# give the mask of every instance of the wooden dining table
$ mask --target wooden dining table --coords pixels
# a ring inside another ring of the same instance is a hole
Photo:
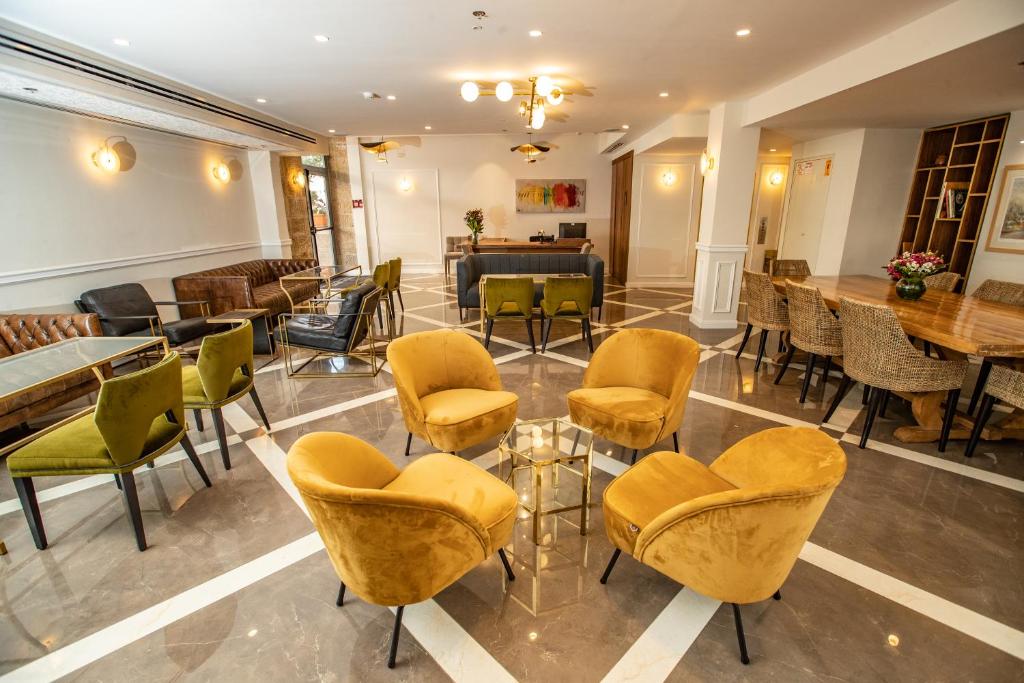
[[[931,344],[944,359],[962,359],[969,355],[1020,363],[1024,356],[1024,308],[944,291],[928,290],[917,302],[898,298],[893,281],[889,279],[866,275],[800,277],[780,276],[772,278],[774,287],[784,294],[786,280],[814,287],[820,290],[829,309],[838,310],[840,297],[868,303],[889,306],[894,310],[906,335]],[[928,442],[938,440],[942,422],[941,404],[947,392],[893,392],[910,401],[917,424],[898,428],[894,434],[902,442]],[[999,423],[986,427],[982,434],[982,439],[997,440],[1005,438],[1024,439],[1024,412],[1018,409]],[[969,416],[958,412],[950,438],[967,439],[974,422]]]

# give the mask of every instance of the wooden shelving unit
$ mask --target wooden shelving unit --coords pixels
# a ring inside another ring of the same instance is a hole
[[[898,246],[901,251],[908,242],[914,251],[930,250],[942,255],[949,265],[949,270],[962,275],[961,286],[969,274],[1008,121],[1009,114],[958,123],[926,130],[922,136]],[[943,188],[947,182],[968,184],[968,197],[960,218],[940,218],[939,205]]]

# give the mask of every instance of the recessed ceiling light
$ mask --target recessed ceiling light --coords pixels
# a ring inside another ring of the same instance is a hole
[[[124,38],[114,38],[112,42],[116,45],[123,47],[130,47],[130,41]]]
[[[328,132],[333,134],[334,133],[336,132],[336,129],[328,129]]]
[[[428,125],[424,126],[424,129],[430,131],[428,130],[432,130],[432,126]]]
[[[624,124],[620,127],[624,130],[628,130],[630,128],[629,124]]]
[[[541,37],[542,35],[542,31],[534,29],[529,31],[529,36],[535,38]]]
[[[1019,141],[1019,144],[1024,144],[1024,139],[1023,139]]]
[[[775,148],[771,148],[770,147],[769,152],[775,152],[778,150]]]
[[[393,101],[397,99],[395,95],[387,95],[386,98],[388,100]]]
[[[314,36],[314,40],[317,42],[324,43],[328,42],[330,40],[328,36],[320,34]]]
[[[660,92],[659,95],[659,97],[665,98],[669,97],[669,93],[667,92]]]
[[[734,33],[738,37],[745,37],[751,35],[751,29],[747,28],[741,28]]]
[[[256,98],[256,102],[262,104],[267,102],[268,101],[264,98]]]

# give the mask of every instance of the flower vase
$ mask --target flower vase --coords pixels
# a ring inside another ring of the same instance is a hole
[[[473,232],[472,234],[471,243],[474,245],[478,245],[479,241],[479,233],[477,232]]]
[[[912,301],[920,299],[926,291],[926,286],[922,278],[916,277],[903,277],[895,285],[897,295],[902,299]]]

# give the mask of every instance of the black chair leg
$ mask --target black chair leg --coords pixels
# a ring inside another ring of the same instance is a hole
[[[632,454],[631,461],[630,465],[635,464],[638,452],[638,449],[633,449]]]
[[[35,491],[34,484],[30,477],[13,477],[13,481],[32,536],[37,549],[46,549],[48,545]]]
[[[822,424],[827,423],[838,407],[844,397],[851,387],[853,383],[852,379],[848,376],[843,374],[840,384],[830,406],[823,419]]]
[[[411,447],[412,438],[413,436],[411,432],[407,436],[407,441],[405,451],[405,456],[409,456]]]
[[[230,470],[231,466],[222,411],[219,407],[211,410],[223,463],[226,470]]]
[[[744,335],[738,350],[735,357],[738,359],[741,355],[749,339],[752,329],[752,325],[748,323],[745,328]]]
[[[777,590],[772,596],[773,599],[777,601],[781,600],[782,598],[781,594],[781,590]]]
[[[532,319],[526,319],[525,322],[526,326],[531,349],[531,352],[535,354],[536,352],[536,348],[532,323]]]
[[[186,434],[182,439],[181,444],[183,449],[200,476],[206,487],[211,488],[212,484],[189,438]]]
[[[115,485],[118,490],[122,490],[122,486],[121,481],[119,475],[115,474],[112,476],[114,477]]]
[[[343,607],[346,588],[345,582],[340,582],[340,586],[338,595],[336,601],[336,606]]]
[[[740,652],[740,661],[745,665],[749,664],[749,659],[747,651],[743,626],[740,611],[737,604],[732,603],[733,612],[737,636]]]
[[[991,361],[987,360],[983,360],[975,387],[968,409],[968,415],[973,415],[979,401],[983,393],[991,367]]]
[[[202,416],[202,411],[199,409],[194,409],[193,413],[196,426],[199,431],[203,431],[204,429],[203,421]]]
[[[816,355],[812,353],[809,354],[805,370],[805,375],[799,399],[799,403],[803,404],[806,400],[806,397],[809,389],[816,360]]]
[[[548,343],[554,319],[542,317],[541,323],[542,345],[542,353],[546,351],[546,347]]]
[[[965,453],[965,457],[972,457],[980,439],[983,430],[993,411],[994,405],[996,401],[995,397],[989,394],[984,394],[976,421],[966,448]]]
[[[762,330],[760,336],[759,345],[754,367],[755,374],[758,371],[764,356],[768,334],[768,330]]]
[[[777,385],[779,384],[789,365],[795,353],[795,347],[790,343],[788,350],[782,364],[777,373],[773,383]]]
[[[494,323],[494,319],[490,317],[487,321],[485,337],[484,344],[485,348],[489,348],[489,345],[492,333]]]
[[[889,400],[891,396],[891,392],[886,390],[883,394],[878,414],[878,417],[885,418],[886,416],[886,412]]]
[[[504,550],[504,548],[498,548],[498,554],[500,559],[504,567],[507,577],[509,581],[514,581],[516,577],[515,576],[512,570],[510,563]]]
[[[400,289],[396,289],[395,292],[397,294],[400,306],[403,312],[404,312],[404,303],[402,295]]]
[[[403,613],[405,607],[400,605],[397,609],[396,617],[390,645],[390,652],[387,666],[392,669],[395,667],[395,663]]]
[[[832,367],[832,356],[826,356],[824,369],[822,375],[822,394],[824,393],[824,389],[827,385],[827,383]]]
[[[591,325],[589,319],[583,319],[582,322],[583,329],[588,345],[589,350],[592,355],[594,353],[594,349]]]
[[[678,438],[678,434],[677,432],[673,432],[673,436],[674,450],[678,453],[682,452],[680,450]]]
[[[867,405],[870,397],[870,388],[868,385],[864,385],[863,389],[862,398],[862,405]]]
[[[146,550],[147,546],[143,525],[135,480],[132,472],[124,472],[120,474],[122,482],[123,495],[128,514],[133,527],[138,549],[142,551]]]
[[[620,549],[616,548],[613,553],[607,566],[600,580],[600,584],[606,584],[611,572],[614,568],[615,564],[621,553]]]
[[[785,332],[781,331],[779,333],[778,347],[777,352],[782,353],[785,349],[784,340]]]
[[[267,430],[269,432],[271,428],[270,427],[269,421],[254,386],[250,391],[249,394],[259,415]]]
[[[880,404],[883,390],[876,388],[869,388],[869,402],[867,414],[859,443],[859,448],[864,449],[867,443],[872,425]]]
[[[383,316],[381,310],[381,305],[383,304],[378,303],[377,310],[377,315],[379,327],[383,330],[385,329],[383,320]]]
[[[931,346],[930,342],[924,340],[923,345],[923,352],[926,357],[929,357],[931,352]]]
[[[960,389],[953,389],[947,395],[947,403],[940,435],[938,450],[940,452],[945,452],[949,437],[955,417],[958,402],[960,394]]]

